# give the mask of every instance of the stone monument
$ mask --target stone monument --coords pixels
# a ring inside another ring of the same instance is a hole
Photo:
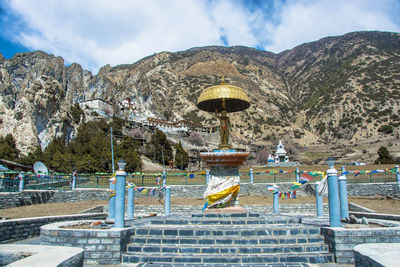
[[[231,127],[230,119],[226,114],[241,111],[247,109],[250,105],[249,98],[243,89],[232,85],[225,84],[224,78],[220,85],[210,87],[204,90],[198,98],[197,107],[201,110],[214,113],[217,118],[220,122],[220,142],[217,149],[212,152],[199,154],[206,166],[210,168],[210,178],[205,192],[203,196],[206,200],[208,205],[206,211],[210,211],[223,210],[223,208],[231,207],[238,203],[237,198],[240,188],[239,168],[249,156],[249,152],[236,152],[229,142]],[[225,211],[245,211],[243,208],[229,209]]]

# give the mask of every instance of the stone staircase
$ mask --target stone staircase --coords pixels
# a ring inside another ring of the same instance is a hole
[[[122,257],[123,264],[134,263],[141,263],[141,265],[154,264],[165,266],[189,264],[194,266],[199,265],[261,265],[280,264],[280,266],[290,266],[299,264],[295,266],[308,266],[307,263],[328,263],[333,261],[333,255],[328,252],[328,247],[321,236],[319,227],[300,224],[300,217],[290,216],[261,215],[257,213],[207,214],[202,213],[189,216],[155,217],[134,225],[134,234],[131,238],[131,242],[127,247],[127,251]]]
[[[306,203],[304,204],[293,204],[295,205],[280,204],[279,208],[280,214],[305,214],[316,215],[316,208],[315,204]],[[195,206],[191,205],[172,205],[171,208],[171,214],[190,215],[197,212],[201,211],[204,205],[199,205]],[[141,205],[136,205],[135,208],[135,215],[140,216],[146,215],[150,213],[156,213],[160,215],[164,213],[164,205],[147,205],[149,206]],[[273,213],[273,205],[246,205],[245,208],[250,213]],[[324,212],[327,213],[329,212],[327,204],[324,204]],[[106,206],[107,211],[109,206]]]

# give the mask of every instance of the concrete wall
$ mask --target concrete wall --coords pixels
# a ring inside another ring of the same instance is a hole
[[[354,248],[355,264],[358,267],[380,267],[399,266],[400,250],[400,243],[394,243],[390,244],[384,243],[376,243],[374,244],[364,244],[358,245]]]
[[[25,239],[31,237],[40,235],[40,227],[46,224],[55,222],[76,220],[95,219],[105,219],[107,214],[101,213],[95,213],[93,214],[64,215],[43,217],[30,218],[16,219],[0,221],[0,243],[8,243],[14,241]]]
[[[21,244],[8,244],[6,245],[0,245],[0,266],[18,267],[35,266],[46,266],[69,267],[83,267],[83,249],[79,248],[35,245]],[[58,255],[55,258],[54,255]]]

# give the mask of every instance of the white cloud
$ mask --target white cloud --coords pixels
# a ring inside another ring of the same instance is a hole
[[[223,44],[220,38],[220,29],[214,24],[206,2],[190,0],[181,1],[177,0],[163,1],[97,1],[93,0],[83,1],[76,0],[52,1],[40,1],[16,0],[10,2],[10,7],[23,18],[26,28],[20,28],[19,32],[15,38],[24,45],[32,49],[39,49],[63,56],[67,62],[77,62],[92,70],[96,70],[103,64],[114,64],[131,63],[155,52],[184,50],[194,46],[217,45]]]
[[[33,50],[42,50],[63,57],[69,63],[76,62],[95,72],[103,65],[108,64],[114,65],[128,63],[132,63],[156,52],[185,50],[196,46],[219,45],[241,45],[265,48],[270,51],[279,52],[305,42],[313,41],[329,35],[339,35],[356,30],[378,30],[399,31],[399,21],[393,22],[393,10],[400,10],[399,3],[395,0],[338,0],[334,1],[326,0],[276,0],[272,2],[262,2],[242,0],[88,0],[42,0],[38,1],[24,0],[6,0],[7,11],[17,14],[15,23],[9,27],[14,33],[14,40]]]
[[[264,48],[269,51],[278,52],[289,49],[306,42],[314,41],[327,36],[340,35],[353,31],[372,30],[393,31],[398,32],[400,29],[399,23],[395,24],[391,18],[390,14],[392,10],[399,9],[399,4],[397,1],[387,0],[378,1],[372,0],[322,0],[318,1],[288,1],[282,9],[279,24],[265,23],[265,33],[270,36]]]

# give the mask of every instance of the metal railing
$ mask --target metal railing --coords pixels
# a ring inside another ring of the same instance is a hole
[[[24,189],[41,190],[71,190],[72,174],[61,174],[39,175],[32,173],[24,173]],[[383,183],[396,182],[396,176],[395,172],[385,171],[384,172],[352,173],[346,175],[347,179],[347,183],[351,184],[362,183]],[[96,173],[94,174],[78,174],[76,181],[76,188],[109,188],[109,180],[112,173]],[[167,173],[166,178],[166,184],[171,185],[206,185],[206,176],[204,171],[200,173]],[[271,183],[296,182],[296,171],[289,172],[253,172],[253,183]],[[163,183],[163,178],[161,173],[145,173],[136,173],[128,174],[126,181],[133,183],[137,186],[146,186],[153,187]],[[0,172],[0,192],[14,192],[18,191],[19,183],[18,172],[6,171],[8,172]],[[250,172],[240,172],[241,183],[250,183]],[[311,182],[322,180],[322,175],[313,178]],[[337,175],[342,175],[340,170]]]

